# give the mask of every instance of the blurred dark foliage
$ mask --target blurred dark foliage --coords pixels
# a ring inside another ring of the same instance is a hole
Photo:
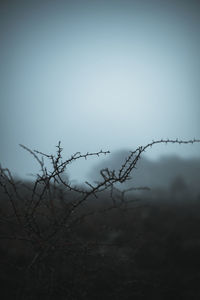
[[[91,184],[87,182],[85,186],[72,186],[67,177],[63,175],[67,165],[77,159],[85,158],[89,155],[100,155],[106,153],[102,151],[91,154],[81,155],[79,152],[64,162],[61,155],[62,149],[59,143],[55,156],[31,150],[23,146],[38,162],[41,168],[34,181],[30,182],[22,181],[13,178],[9,170],[1,168],[0,195],[0,269],[1,299],[70,299],[150,299],[200,299],[199,281],[200,277],[200,190],[192,194],[188,185],[181,176],[175,178],[168,189],[161,187],[151,191],[146,187],[141,187],[124,190],[119,190],[115,183],[127,181],[145,147],[139,147],[138,151],[133,151],[118,171],[107,169],[101,170],[102,181]],[[51,159],[53,168],[49,171],[45,166],[44,158]]]
[[[91,202],[79,210],[80,215],[85,215],[84,219],[73,226],[70,232],[65,231],[50,249],[39,256],[39,246],[21,237],[21,230],[12,219],[12,211],[4,194],[1,189],[0,264],[1,299],[111,299],[153,298],[158,299],[198,299],[200,292],[199,284],[200,276],[200,197],[195,199],[189,198],[181,204],[180,202],[162,202],[161,192],[159,198],[140,200],[131,195],[133,202],[107,211],[110,194],[105,194],[97,200]],[[65,206],[59,203],[60,215],[65,210]],[[41,220],[41,226],[45,227],[45,221]],[[91,210],[97,213],[90,214]]]

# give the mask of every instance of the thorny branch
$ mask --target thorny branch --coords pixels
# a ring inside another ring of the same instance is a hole
[[[80,159],[85,159],[92,157],[109,154],[111,152],[101,150],[97,152],[81,154],[79,151],[67,159],[63,161],[61,142],[58,142],[56,155],[46,154],[37,150],[32,150],[23,145],[20,145],[23,149],[30,153],[38,163],[40,167],[40,171],[36,176],[35,180],[31,185],[18,183],[13,178],[9,170],[0,166],[0,185],[3,189],[9,200],[17,223],[22,229],[23,235],[11,237],[17,239],[31,241],[33,245],[39,249],[36,253],[47,253],[53,246],[54,250],[56,244],[58,248],[63,243],[67,244],[66,239],[60,239],[63,231],[70,233],[71,228],[93,212],[80,214],[80,207],[87,201],[90,196],[98,197],[98,194],[109,189],[112,202],[106,210],[112,209],[127,202],[125,197],[126,193],[136,189],[149,189],[146,187],[132,188],[128,190],[119,190],[115,185],[118,183],[123,183],[130,179],[131,174],[136,167],[138,161],[143,153],[149,148],[157,144],[189,144],[200,143],[199,139],[188,140],[170,139],[161,139],[139,147],[133,151],[130,151],[130,155],[125,159],[119,170],[110,170],[107,168],[100,170],[101,180],[95,183],[85,182],[85,186],[81,187],[73,185],[69,180],[65,180],[63,176],[70,164]],[[46,165],[45,160],[51,161],[51,171]],[[24,186],[29,193],[27,197],[26,193],[20,194]],[[41,255],[33,258],[31,265],[32,266]],[[62,214],[59,201],[63,201]],[[118,195],[116,199],[114,192]]]

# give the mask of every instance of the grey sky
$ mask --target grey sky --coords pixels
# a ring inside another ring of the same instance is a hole
[[[0,66],[1,85],[0,116],[0,139],[1,143],[0,162],[21,176],[36,171],[37,166],[30,156],[18,147],[18,143],[49,153],[55,151],[55,145],[61,139],[66,157],[78,151],[82,152],[103,150],[133,149],[139,145],[144,145],[153,139],[168,138],[180,138],[187,139],[200,137],[200,40],[200,7],[197,1],[86,1],[15,1],[1,1],[1,43]],[[184,157],[199,156],[200,146],[169,146],[157,146],[147,153],[148,158],[157,159],[161,154],[176,153]],[[75,165],[71,172],[71,178],[81,179],[96,162],[90,160]]]

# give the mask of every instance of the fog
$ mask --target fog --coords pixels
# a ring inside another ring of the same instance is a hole
[[[170,196],[180,196],[182,199],[196,197],[194,198],[200,197],[200,189],[199,185],[200,171],[200,159],[190,158],[185,159],[175,155],[169,155],[163,156],[156,160],[149,159],[146,154],[137,162],[136,169],[132,170],[131,179],[122,184],[121,188],[126,189],[142,187],[146,187],[151,190],[143,191],[148,197],[155,196],[158,200],[159,194],[162,199],[166,197],[169,201]],[[108,168],[112,170],[118,171],[130,153],[131,152],[125,151],[117,151],[102,163],[97,164],[91,172],[89,177],[91,181],[98,181],[101,177],[99,172],[101,169]]]
[[[35,161],[17,145],[21,143],[31,148],[48,153],[55,152],[57,143],[61,139],[64,150],[63,155],[67,158],[75,152],[92,152],[102,149],[114,152],[123,149],[133,150],[140,145],[144,145],[153,139],[168,138],[190,139],[195,137],[199,139],[200,115],[200,62],[199,58],[200,48],[200,7],[198,1],[76,1],[1,1],[1,33],[0,76],[1,80],[0,105],[0,161],[3,166],[8,167],[17,175],[24,177],[39,170]],[[199,159],[200,145],[184,146],[160,146],[153,148],[146,153],[145,164],[161,173],[165,182],[167,160],[159,161],[161,155],[177,155],[170,162],[181,166],[187,164],[185,159]],[[71,180],[81,181],[86,179],[97,162],[94,158],[84,162],[79,161],[68,169]],[[143,183],[154,184],[144,176]],[[154,180],[161,177],[156,172]]]

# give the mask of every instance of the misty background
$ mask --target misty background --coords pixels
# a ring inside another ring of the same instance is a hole
[[[32,149],[36,149],[49,154],[55,152],[58,141],[62,141],[63,158],[68,158],[78,150],[83,153],[109,149],[113,154],[105,158],[83,160],[71,165],[68,171],[71,180],[82,181],[88,178],[95,181],[96,171],[100,166],[116,167],[129,150],[133,150],[139,146],[161,138],[180,139],[199,138],[200,120],[200,7],[199,1],[130,1],[126,0],[116,1],[83,1],[30,1],[0,1],[0,43],[1,47],[0,58],[0,162],[3,167],[8,167],[15,175],[25,178],[28,174],[38,172],[39,167],[32,157],[17,145],[23,144]],[[174,178],[184,177],[184,184],[188,185],[192,183],[197,189],[199,175],[200,145],[157,145],[148,151],[138,167],[134,185],[170,186]]]
[[[199,185],[200,171],[200,158],[182,158],[177,155],[170,155],[162,156],[155,161],[148,158],[146,154],[138,162],[135,169],[134,168],[131,174],[131,178],[124,183],[118,186],[123,190],[127,190],[133,188],[133,194],[149,198],[152,197],[159,200],[183,200],[183,199],[187,200],[192,198],[200,200],[200,189]],[[97,164],[90,173],[90,181],[97,181],[101,180],[100,170],[107,168],[110,170],[119,170],[123,164],[125,160],[130,154],[130,151],[117,151],[112,154],[111,158],[105,160],[101,163]],[[149,188],[142,190],[134,190],[134,188]]]

